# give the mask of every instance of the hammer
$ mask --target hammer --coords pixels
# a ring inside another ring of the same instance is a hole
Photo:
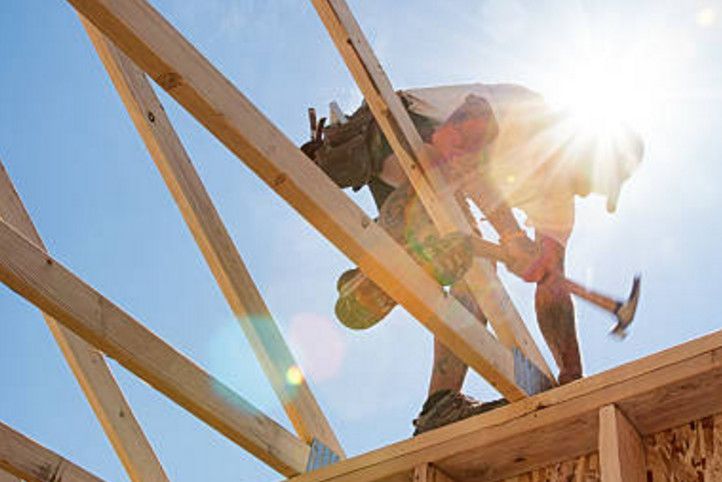
[[[627,329],[634,319],[640,295],[641,283],[641,276],[635,276],[629,296],[624,302],[595,291],[563,276],[564,286],[573,294],[613,314],[616,318],[617,322],[610,331],[610,335],[621,340],[627,336]],[[501,246],[482,239],[477,236],[471,236],[472,244],[472,251],[474,255],[484,257],[507,264],[509,260]]]

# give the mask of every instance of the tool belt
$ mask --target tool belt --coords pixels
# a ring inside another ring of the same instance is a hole
[[[325,126],[322,118],[318,129],[312,125],[312,131],[316,132],[312,139],[301,147],[302,151],[316,163],[339,187],[357,190],[372,181],[383,169],[383,161],[393,152],[374,118],[368,106],[365,102],[345,122]],[[409,112],[412,120],[425,142],[429,142],[437,124],[424,116]],[[405,108],[408,103],[402,98]]]

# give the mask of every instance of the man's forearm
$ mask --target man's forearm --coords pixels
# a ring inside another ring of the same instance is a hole
[[[510,208],[492,182],[482,175],[475,175],[473,181],[465,185],[467,194],[478,207],[489,221],[501,238],[506,238],[513,237],[523,232]]]

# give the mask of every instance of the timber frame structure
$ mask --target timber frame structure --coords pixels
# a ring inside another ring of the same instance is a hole
[[[618,481],[722,480],[722,411],[722,331],[558,388],[554,377],[489,262],[477,260],[465,279],[477,299],[492,324],[495,336],[483,328],[308,159],[145,0],[67,0],[74,7],[220,287],[292,423],[295,433],[289,432],[189,360],[54,259],[46,249],[4,168],[0,169],[0,280],[39,308],[132,481],[160,482],[169,480],[105,362],[105,354],[287,478],[295,482],[388,481],[448,482],[513,480]],[[154,80],[255,173],[438,338],[513,404],[348,460],[306,382],[290,387],[285,376],[296,364],[148,79]],[[311,0],[418,194],[441,233],[472,229],[461,207],[426,158],[420,138],[344,0]],[[96,477],[0,423],[0,481],[99,481]],[[698,441],[681,451],[673,445],[683,436]]]

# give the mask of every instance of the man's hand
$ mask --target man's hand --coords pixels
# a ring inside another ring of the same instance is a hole
[[[538,282],[542,280],[547,273],[547,264],[544,259],[543,253],[538,244],[531,240],[523,231],[519,230],[510,235],[502,236],[501,243],[505,256],[508,261],[506,264],[508,269],[523,279],[528,282]]]

